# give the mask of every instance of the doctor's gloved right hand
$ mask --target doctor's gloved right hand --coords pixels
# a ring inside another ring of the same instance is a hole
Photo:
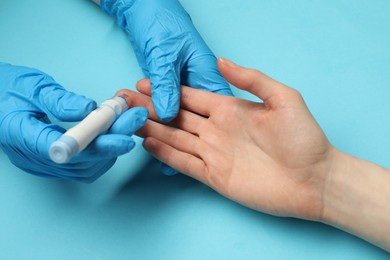
[[[53,78],[38,70],[4,63],[0,63],[0,146],[14,165],[25,171],[38,176],[64,178],[84,182],[91,182],[95,180],[111,168],[118,156],[127,153],[134,147],[135,143],[131,137],[134,132],[144,125],[148,115],[146,108],[134,108],[127,111],[116,120],[107,134],[100,135],[83,151],[76,155],[67,164],[57,164],[51,161],[49,154],[50,145],[59,138],[66,130],[50,122],[48,116],[59,121],[73,122],[81,120],[96,108],[96,103],[92,100],[68,91],[55,82]]]
[[[216,58],[193,25],[190,17],[181,5],[178,0],[100,0],[101,8],[110,15],[115,17],[117,24],[127,32],[140,65],[146,77],[150,78],[152,87],[152,98],[157,115],[161,120],[166,122],[175,118],[179,110],[180,90],[181,84],[204,90],[226,95],[232,95],[230,88],[217,69]]]

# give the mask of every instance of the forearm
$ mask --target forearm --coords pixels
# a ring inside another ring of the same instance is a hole
[[[342,229],[348,232],[356,235],[390,252],[390,171],[386,169],[374,164],[343,153],[335,149],[334,154],[333,168],[330,173],[325,187],[324,196],[323,222]]]

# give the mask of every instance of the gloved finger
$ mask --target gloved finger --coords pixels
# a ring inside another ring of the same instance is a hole
[[[193,58],[191,58],[187,65],[183,68],[181,76],[182,84],[198,89],[204,90],[220,94],[229,96],[233,96],[233,94],[228,83],[222,76],[219,71],[217,67],[217,60],[215,56],[211,54],[207,55],[204,55]]]
[[[112,159],[129,152],[134,148],[135,144],[134,140],[130,137],[126,135],[114,134],[106,134],[97,137],[86,149],[77,154],[71,159],[69,163],[78,163],[86,161],[94,161],[94,162],[102,160]]]
[[[85,97],[66,90],[55,82],[50,82],[45,87],[41,87],[39,91],[39,101],[40,107],[42,111],[58,120],[63,121],[77,121],[81,120],[87,116],[90,112],[96,108],[96,102],[90,99]]]
[[[115,134],[119,134],[131,136],[132,135],[140,128],[143,126],[148,118],[148,111],[146,108],[142,107],[133,107],[121,115],[114,123],[110,128],[108,133]]]
[[[14,113],[8,116],[6,125],[8,129],[2,129],[2,133],[7,132],[8,137],[13,146],[23,152],[27,157],[30,156],[32,160],[37,159],[41,160],[45,159],[49,160],[49,148],[51,144],[60,137],[65,130],[58,125],[46,123],[45,114],[27,113],[20,112],[18,113]]]
[[[92,110],[96,107],[96,103],[92,100],[65,90],[62,86],[55,82],[53,78],[41,71],[35,69],[19,66],[15,66],[8,64],[2,64],[4,76],[4,86],[8,86],[7,94],[10,98],[14,98],[18,100],[18,108],[37,112],[43,112],[59,120],[68,121],[77,121],[83,118]]]
[[[147,52],[147,59],[152,89],[152,98],[156,112],[159,117],[162,121],[167,122],[175,118],[179,110],[180,102],[179,103],[180,95],[180,75],[181,67],[179,64],[175,64],[177,59],[177,54],[168,52],[172,48],[165,47],[169,42],[174,40],[169,39],[164,42],[164,46],[160,46],[156,43],[148,54]],[[171,45],[174,46],[178,44],[176,42]],[[173,39],[176,41],[180,39]]]
[[[98,137],[84,150],[74,156],[68,164],[62,164],[60,168],[76,170],[84,170],[89,169],[98,161],[108,160],[117,157],[130,151],[135,145],[135,143],[131,137],[124,135],[106,134]],[[29,116],[23,125],[28,125],[29,129],[34,129],[28,134],[24,134],[25,150],[29,150],[32,154],[36,153],[41,159],[45,159],[59,168],[59,165],[51,161],[49,154],[49,150],[51,145],[54,141],[58,140],[65,130],[57,125],[45,123],[33,116]],[[76,171],[75,174],[67,174],[67,176],[81,176]],[[79,165],[75,166],[76,162]]]
[[[160,169],[163,174],[167,176],[172,176],[178,174],[176,173],[180,173],[178,171],[166,164],[162,162],[161,161]]]

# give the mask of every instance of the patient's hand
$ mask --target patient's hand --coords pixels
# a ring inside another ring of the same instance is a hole
[[[169,126],[151,120],[157,120],[150,98],[134,92],[123,90],[129,97],[133,106],[145,106],[150,110],[151,118],[138,134],[145,137],[144,147],[161,161],[184,173],[206,184],[225,196],[252,208],[276,215],[298,217],[317,220],[321,217],[323,188],[332,160],[333,148],[308,110],[301,96],[297,91],[279,83],[257,71],[240,67],[224,59],[220,59],[218,65],[222,74],[230,83],[259,97],[265,103],[249,101],[237,98],[219,95],[182,86],[181,110],[177,119]],[[147,96],[151,95],[149,80],[144,79],[137,84],[137,89]]]

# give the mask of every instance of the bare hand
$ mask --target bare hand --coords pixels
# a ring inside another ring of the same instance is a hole
[[[222,74],[230,83],[259,97],[265,103],[257,103],[237,98],[219,95],[182,86],[181,110],[177,119],[169,126],[159,123],[150,99],[134,92],[123,90],[130,98],[133,106],[146,106],[150,111],[151,118],[138,134],[145,137],[144,147],[160,160],[178,170],[208,185],[225,196],[252,208],[276,215],[297,217],[317,220],[321,218],[322,208],[323,186],[332,163],[332,154],[333,148],[308,110],[300,94],[295,90],[281,84],[257,71],[240,67],[224,59],[220,59],[218,65]],[[146,79],[137,83],[137,89],[146,96],[151,96],[150,81]]]

